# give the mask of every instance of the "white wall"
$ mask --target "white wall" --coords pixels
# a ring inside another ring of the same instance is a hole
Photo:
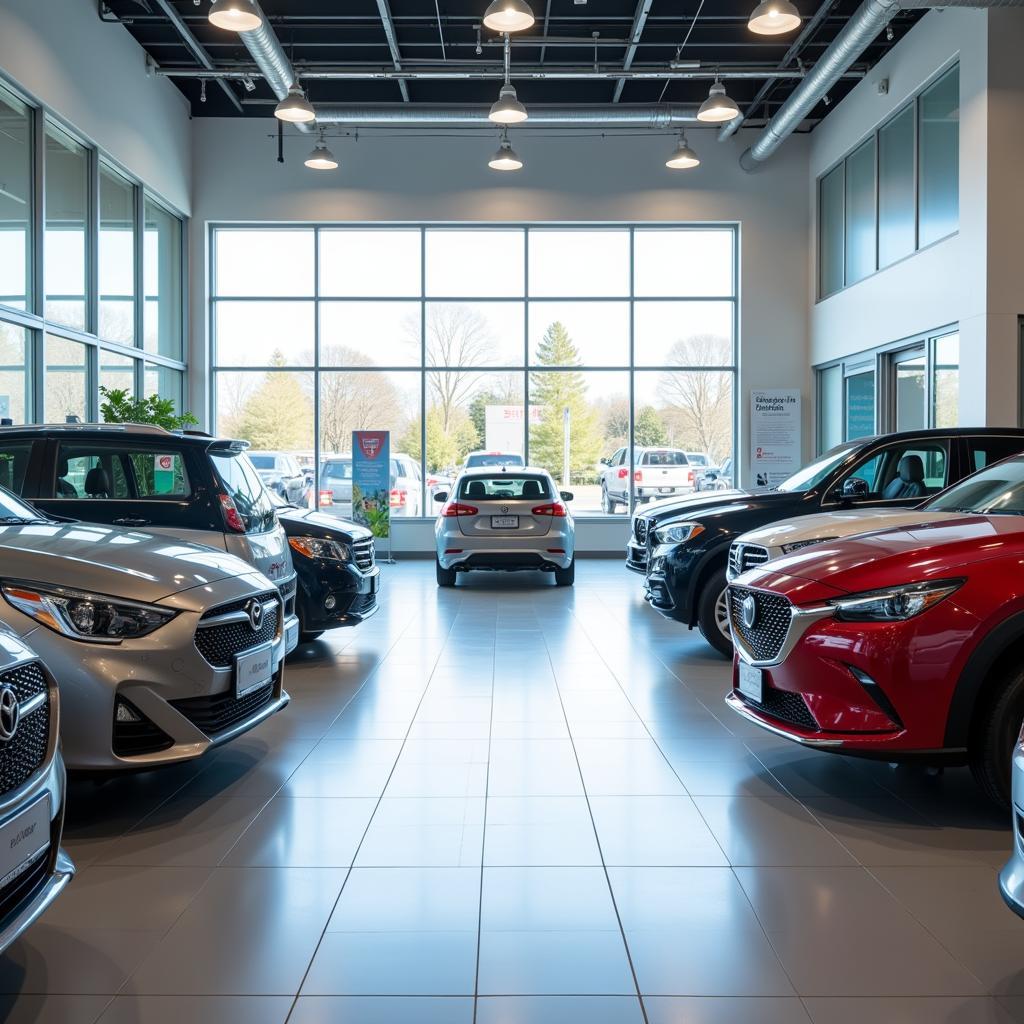
[[[101,23],[95,0],[2,0],[0,7],[0,69],[25,91],[54,111],[185,215],[191,212],[191,135],[187,102],[169,80],[146,76],[144,51],[121,25]]]

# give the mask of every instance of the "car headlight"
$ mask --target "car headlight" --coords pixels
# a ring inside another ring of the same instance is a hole
[[[788,554],[815,544],[824,543],[839,539],[835,537],[827,537],[823,538],[798,541],[782,545],[781,549],[783,553]]]
[[[105,596],[61,588],[46,588],[27,583],[4,583],[1,590],[8,603],[48,628],[76,640],[98,643],[116,643],[122,640],[146,636],[173,619],[177,613],[173,610],[134,602],[111,599]]]
[[[828,601],[836,610],[836,618],[842,621],[861,622],[889,622],[902,621],[915,617],[943,600],[962,586],[964,579],[911,584],[881,590],[866,592]]]
[[[654,530],[654,538],[657,544],[677,544],[684,543],[704,532],[704,527],[697,523],[679,523]]]
[[[343,562],[350,562],[352,557],[350,545],[332,539],[309,537],[294,537],[289,539],[289,544],[293,550],[308,558],[329,560]]]

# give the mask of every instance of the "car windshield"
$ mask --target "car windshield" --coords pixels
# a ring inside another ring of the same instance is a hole
[[[5,488],[0,487],[0,523],[16,523],[49,521],[36,510],[22,501]]]
[[[709,465],[709,461],[706,455],[701,454],[687,453],[687,459],[690,464],[704,467]]]
[[[852,444],[835,447],[813,462],[785,480],[777,489],[786,492],[803,492],[816,487],[833,472],[835,468],[859,446]]]
[[[468,457],[466,463],[467,467],[483,467],[520,466],[524,464],[521,456],[514,454],[490,453],[492,454],[475,454]]]
[[[542,475],[503,474],[493,476],[467,475],[461,479],[458,493],[460,499],[475,500],[514,501],[549,500],[553,497],[549,481]]]
[[[322,475],[324,479],[337,480],[350,480],[352,477],[352,465],[351,461],[338,461],[336,462],[329,462],[325,464],[322,471]]]
[[[924,506],[930,511],[965,512],[998,515],[1024,515],[1024,458],[1015,458],[982,470],[943,492]]]
[[[275,511],[267,490],[248,457],[241,453],[226,451],[215,451],[210,453],[215,468],[225,492],[233,501],[238,512],[242,517],[249,533],[261,533],[272,529],[276,522]]]
[[[275,460],[274,456],[268,455],[254,455],[250,454],[249,458],[254,467],[258,470],[273,470],[275,467]]]

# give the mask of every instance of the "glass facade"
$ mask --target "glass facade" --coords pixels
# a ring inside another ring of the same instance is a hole
[[[255,448],[288,451],[309,467],[348,456],[354,429],[390,429],[392,452],[418,466],[418,479],[403,484],[400,514],[433,516],[432,497],[477,448],[513,453],[549,470],[573,496],[575,514],[601,515],[601,461],[625,445],[665,445],[705,454],[717,465],[733,454],[736,302],[735,231],[730,227],[307,227],[224,227],[213,229],[214,416],[217,432],[247,438]]]
[[[959,148],[959,66],[954,66],[891,118],[818,181],[818,296],[820,300],[958,230]]]
[[[72,133],[47,111],[32,106],[0,84],[0,417],[16,423],[99,419],[101,403],[99,388],[126,390],[133,396],[157,392],[174,400],[177,410],[184,411],[183,269],[184,223],[88,142]],[[45,220],[36,221],[35,181],[41,179]]]

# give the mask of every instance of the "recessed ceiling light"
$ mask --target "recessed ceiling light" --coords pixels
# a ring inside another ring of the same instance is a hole
[[[260,27],[264,21],[251,0],[214,0],[210,8],[208,16],[210,22],[219,28],[239,32],[251,31]]]
[[[790,0],[761,0],[751,15],[748,21],[748,28],[755,33],[763,35],[778,35],[787,33],[799,28],[802,22],[799,12]]]
[[[484,25],[493,30],[502,33],[522,31],[531,27],[535,22],[534,14],[526,0],[492,0],[487,9],[483,18]]]

